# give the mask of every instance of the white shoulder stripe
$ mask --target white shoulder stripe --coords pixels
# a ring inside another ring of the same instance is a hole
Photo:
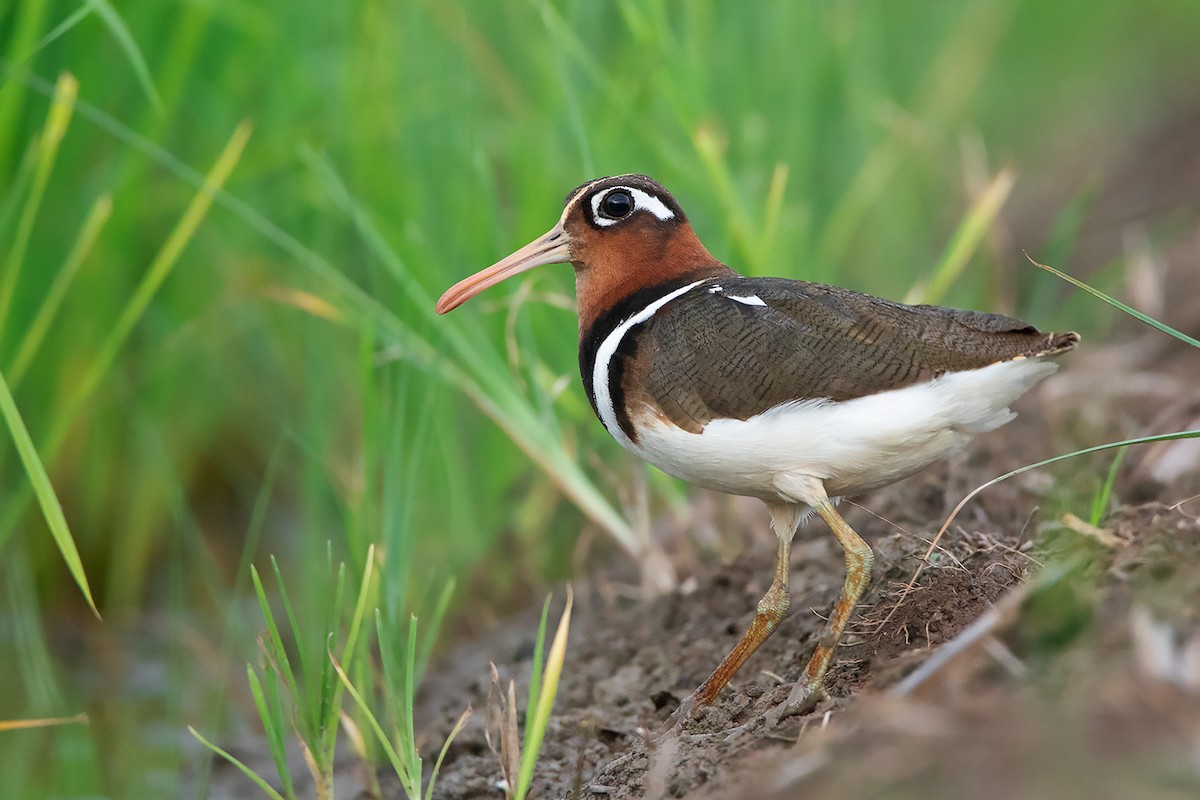
[[[766,306],[765,302],[756,295],[743,296],[725,295],[731,300],[750,306]]]
[[[728,299],[750,306],[766,306],[766,304],[761,298],[754,294],[743,296],[728,294],[724,294]],[[721,284],[714,284],[707,289],[708,293],[713,294],[723,294],[724,290]]]
[[[626,333],[632,328],[648,320],[660,309],[668,303],[713,278],[706,278],[691,283],[657,299],[639,312],[623,321],[604,339],[597,351],[593,369],[592,385],[599,417],[610,434],[626,449],[636,453],[638,449],[621,428],[614,407],[609,379],[609,368],[611,360]]]

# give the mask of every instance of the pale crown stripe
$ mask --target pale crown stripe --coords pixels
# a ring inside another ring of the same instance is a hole
[[[628,437],[620,425],[616,415],[609,383],[609,364],[624,336],[631,328],[648,320],[660,309],[668,303],[698,286],[713,279],[705,278],[680,288],[657,299],[635,315],[628,318],[615,328],[603,341],[597,351],[593,369],[592,384],[599,416],[603,424],[613,437],[626,449],[638,453],[638,448]]]

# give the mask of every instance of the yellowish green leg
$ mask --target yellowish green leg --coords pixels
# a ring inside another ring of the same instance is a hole
[[[772,517],[772,524],[779,540],[773,579],[770,587],[758,604],[755,616],[748,630],[711,674],[681,705],[675,716],[682,719],[696,706],[710,704],[744,663],[775,630],[787,615],[790,607],[789,578],[791,542],[802,512],[802,506],[782,502],[768,503]]]
[[[869,582],[873,563],[873,554],[869,546],[845,521],[827,498],[814,505],[814,509],[836,536],[844,551],[846,564],[846,576],[841,594],[828,621],[828,625],[802,675],[785,702],[771,713],[769,721],[773,723],[790,715],[808,712],[825,696],[824,677],[850,618]]]

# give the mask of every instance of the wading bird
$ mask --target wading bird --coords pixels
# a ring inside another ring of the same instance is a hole
[[[790,546],[796,529],[810,510],[818,514],[843,546],[846,564],[845,584],[807,666],[776,717],[808,710],[824,695],[823,679],[848,621],[871,576],[872,551],[836,510],[837,499],[893,483],[964,447],[973,435],[995,429],[1013,418],[1008,405],[1057,368],[1050,359],[1076,347],[1076,333],[1044,333],[1012,317],[924,305],[906,305],[831,286],[788,279],[743,277],[708,253],[669,191],[647,176],[630,174],[592,180],[569,193],[559,221],[545,235],[447,290],[436,306],[444,314],[492,285],[543,264],[570,262],[575,270],[579,318],[579,361],[584,386],[594,411],[609,433],[627,450],[673,476],[702,487],[764,500],[779,542],[773,578],[749,629],[714,671],[682,704],[682,712],[711,701],[788,614]]]

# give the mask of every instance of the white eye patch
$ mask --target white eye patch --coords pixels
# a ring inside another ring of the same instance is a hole
[[[652,214],[657,218],[664,221],[675,217],[674,213],[662,200],[639,189],[631,187],[617,186],[597,194],[591,198],[591,204],[592,218],[598,226],[607,227],[628,218],[638,211],[643,210]],[[632,196],[634,203],[634,210],[621,219],[613,219],[603,216],[600,211],[600,205],[607,196],[613,191],[623,191],[628,193]]]

